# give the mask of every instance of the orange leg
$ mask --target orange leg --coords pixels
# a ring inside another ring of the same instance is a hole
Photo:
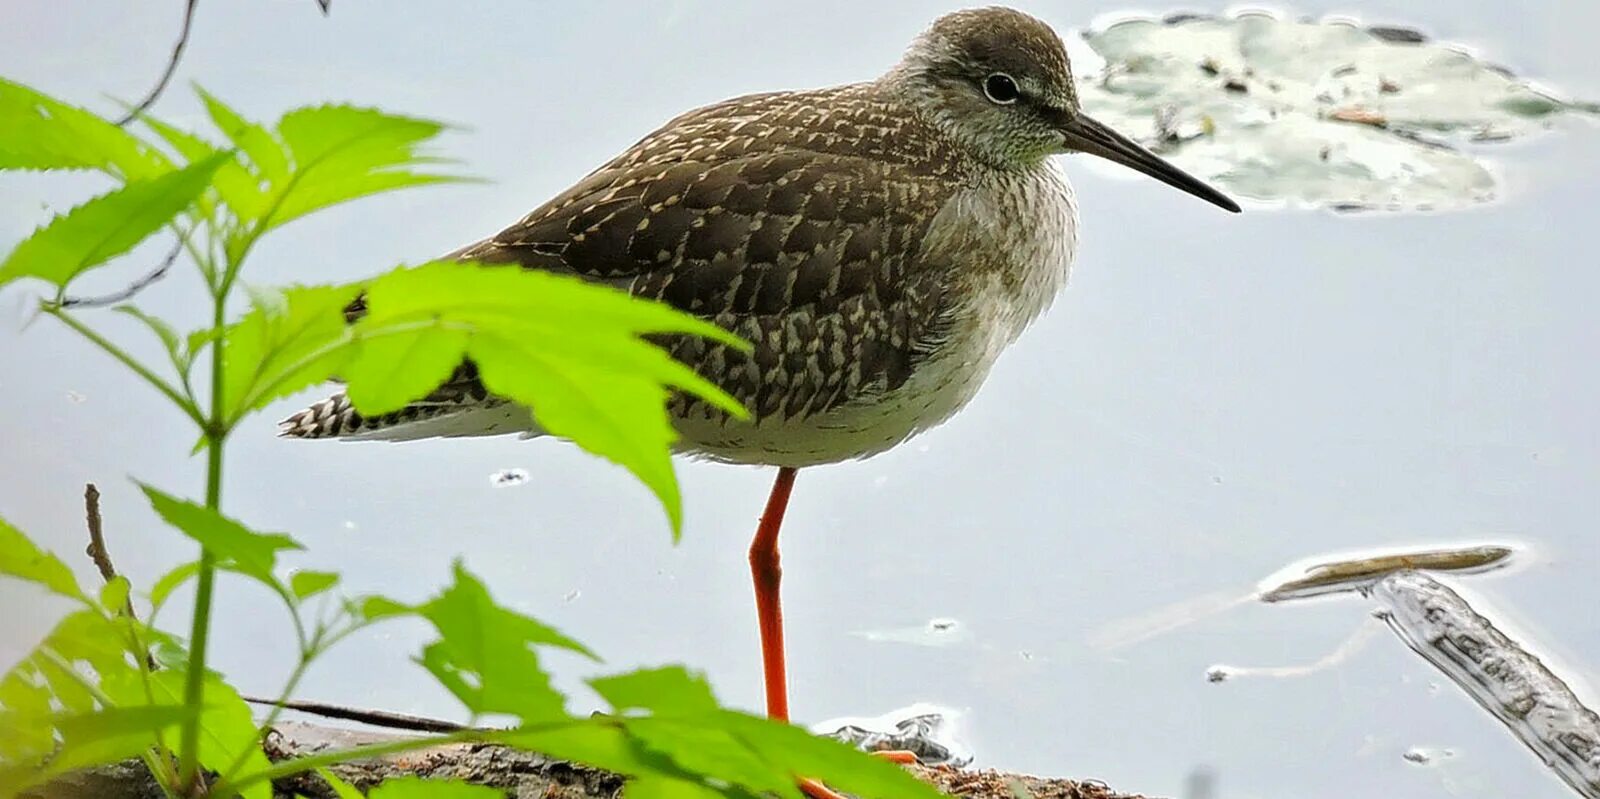
[[[755,591],[762,650],[767,713],[770,718],[789,721],[781,602],[780,595],[781,569],[778,545],[778,536],[797,472],[794,467],[781,467],[778,473],[749,551],[749,558]],[[811,799],[844,799],[840,795],[815,780],[802,779],[799,786]],[[875,754],[896,763],[904,764],[917,762],[915,755],[905,751],[884,751]]]
[[[778,473],[749,551],[749,556],[756,598],[762,650],[767,712],[770,718],[789,721],[784,643],[780,592],[781,570],[777,540],[782,521],[797,473],[797,468],[781,467]]]

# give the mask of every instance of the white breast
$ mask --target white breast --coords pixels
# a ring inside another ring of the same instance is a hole
[[[964,277],[949,339],[897,389],[800,421],[772,419],[755,426],[684,420],[678,422],[684,451],[721,461],[800,467],[866,457],[883,451],[946,420],[972,400],[1000,353],[1052,302],[1066,282],[1077,244],[1077,213],[1072,190],[1055,165],[1048,162],[1032,172],[998,174],[957,194],[940,214],[924,247],[934,259],[948,257]]]

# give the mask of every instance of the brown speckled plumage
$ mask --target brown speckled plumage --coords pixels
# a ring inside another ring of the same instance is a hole
[[[917,38],[901,62],[876,81],[824,89],[749,95],[683,113],[506,229],[451,256],[569,274],[665,302],[725,327],[755,344],[749,355],[699,338],[664,338],[660,344],[750,407],[753,419],[740,424],[685,396],[669,403],[686,451],[730,461],[804,465],[873,454],[944,420],[972,398],[998,353],[1045,307],[1063,284],[1076,242],[1076,212],[1070,189],[1048,160],[1062,148],[1061,125],[1079,112],[1061,40],[1043,22],[1004,8],[947,14]],[[284,420],[285,435],[402,438],[539,430],[482,389],[469,365],[435,395],[404,412],[416,417],[363,420],[338,396]],[[1027,103],[997,101],[984,82],[1000,73],[1013,82]]]
[[[505,231],[455,254],[463,258],[564,272],[608,283],[709,319],[755,343],[749,355],[695,337],[666,341],[671,353],[717,382],[750,408],[756,418],[804,416],[904,382],[938,317],[948,266],[917,258],[927,227],[961,180],[953,153],[914,118],[897,117],[869,84],[817,91],[755,95],[683,114]],[[677,413],[712,413],[680,397]]]

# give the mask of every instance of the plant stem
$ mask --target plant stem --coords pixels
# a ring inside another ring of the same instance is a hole
[[[246,762],[250,752],[264,744],[274,725],[283,710],[283,703],[291,698],[299,683],[305,674],[312,660],[319,653],[312,651],[302,651],[295,668],[286,682],[279,696],[266,717],[259,726],[256,741],[248,748],[241,750],[227,770],[222,773],[222,782],[232,779]]]
[[[58,306],[45,303],[43,310],[58,319],[123,364],[159,391],[188,415],[197,425],[205,426],[205,420],[200,414],[193,401],[161,378],[139,361]]]
[[[188,668],[185,677],[184,704],[195,712],[183,724],[180,741],[180,777],[185,795],[193,796],[199,772],[198,747],[201,729],[200,716],[203,707],[207,649],[216,563],[214,554],[202,546],[199,563]],[[219,510],[223,470],[223,448],[229,429],[222,423],[224,403],[223,389],[225,344],[222,334],[225,318],[226,293],[214,298],[211,385],[211,411],[203,426],[207,452],[207,473],[205,506],[214,511]]]

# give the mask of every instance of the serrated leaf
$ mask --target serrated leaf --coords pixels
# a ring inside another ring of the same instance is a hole
[[[713,778],[743,787],[753,793],[803,799],[797,781],[803,775],[789,772],[781,765],[782,761],[768,763],[731,732],[713,725],[675,719],[646,717],[629,719],[624,722],[627,731],[645,746],[669,758],[687,773]]]
[[[221,165],[213,176],[212,183],[219,197],[243,220],[254,220],[264,211],[265,194],[258,179],[245,169],[237,157],[231,157]],[[212,142],[146,115],[142,120],[190,163],[202,160],[223,150]]]
[[[210,177],[225,157],[220,155],[159,176],[131,182],[63,213],[19,243],[0,266],[0,286],[22,277],[37,277],[64,288],[77,275],[128,251],[186,210],[209,185]]]
[[[219,771],[230,768],[241,752],[247,753],[239,775],[243,776],[270,768],[271,764],[260,747],[257,729],[250,708],[240,697],[237,691],[214,673],[208,673],[203,682],[203,706],[199,720],[201,732],[197,754],[200,763],[209,769]],[[184,671],[164,669],[147,675],[157,705],[182,703],[185,689]],[[119,705],[130,707],[148,705],[142,680],[135,671],[106,682],[104,689]],[[270,784],[262,782],[243,790],[246,799],[270,799],[272,793]],[[177,742],[169,736],[169,744]]]
[[[152,178],[171,169],[171,164],[161,153],[132,134],[91,112],[62,102],[21,84],[0,79],[0,169],[98,169],[127,180]]]
[[[62,710],[72,713],[88,713],[93,711],[97,705],[95,699],[84,682],[85,677],[69,664],[65,666],[49,658],[35,657],[30,660],[48,686],[53,700]]]
[[[621,292],[572,278],[527,271],[438,261],[385,274],[370,285],[366,295],[366,314],[353,326],[359,350],[351,365],[365,362],[369,345],[387,338],[419,335],[416,331],[470,330],[466,351],[489,391],[530,407],[541,428],[628,468],[660,498],[676,535],[681,526],[681,507],[668,449],[677,436],[664,410],[668,386],[688,392],[740,418],[746,413],[733,398],[641,336],[672,333],[703,336],[729,345],[746,346],[726,330],[658,303],[632,298]],[[360,373],[348,376],[353,399],[372,379]],[[382,383],[370,390],[393,400]],[[372,357],[386,364],[386,350],[374,350]],[[360,370],[381,377],[381,369]]]
[[[157,579],[150,590],[150,597],[153,614],[163,606],[173,591],[180,586],[197,575],[200,564],[196,561],[189,561],[173,568]]]
[[[353,350],[338,344],[350,338],[343,310],[360,290],[357,286],[295,287],[282,292],[281,306],[259,306],[225,331],[224,403],[229,421],[234,421],[278,398],[330,378],[351,357]]]
[[[666,390],[647,378],[619,376],[581,361],[538,350],[522,341],[490,335],[477,336],[468,350],[488,391],[527,404],[541,427],[628,469],[656,495],[667,515],[676,541],[681,529],[681,500],[670,458],[670,445],[678,438],[665,413]]]
[[[129,304],[117,306],[114,310],[138,320],[148,329],[158,337],[172,362],[176,365],[180,364],[182,342],[177,332],[166,321],[145,312],[134,305]]]
[[[48,772],[58,774],[90,766],[117,762],[137,755],[154,744],[157,734],[175,728],[194,714],[190,709],[178,704],[146,705],[141,706],[105,708],[95,712],[58,716],[53,725],[61,733],[62,746],[49,763]]]
[[[129,668],[122,633],[115,622],[97,610],[85,609],[68,614],[59,621],[39,646],[51,649],[69,662],[86,662],[102,676]]]
[[[550,721],[567,717],[564,697],[552,687],[533,646],[551,646],[594,657],[587,648],[539,621],[496,604],[483,584],[456,562],[453,585],[417,609],[417,613],[432,623],[441,638],[424,648],[419,662],[474,713],[505,713],[518,716],[526,723]]]
[[[229,568],[273,587],[280,585],[274,573],[277,552],[304,548],[285,533],[256,533],[236,521],[203,506],[173,497],[148,485],[140,484],[155,511],[168,523],[199,543]]]
[[[438,134],[444,126],[436,122],[348,106],[323,106],[297,109],[284,115],[277,125],[277,132],[293,157],[294,180],[277,198],[278,205],[270,220],[270,226],[280,225],[306,214],[351,199],[408,186],[459,180],[449,175],[414,173],[408,168],[432,162],[421,154],[417,147]]]
[[[66,565],[52,554],[40,549],[25,535],[0,517],[0,573],[37,584],[59,595],[75,599],[86,598],[76,579]]]
[[[462,362],[471,334],[465,330],[451,329],[446,321],[438,320],[432,325],[403,333],[371,338],[362,342],[358,353],[341,370],[341,376],[348,384],[347,395],[359,412],[370,417],[398,410],[440,386]]]
[[[716,715],[715,726],[735,736],[767,762],[781,766],[795,776],[816,779],[834,790],[874,799],[945,799],[936,789],[914,778],[901,767],[862,752],[841,742],[816,736],[801,728],[780,722],[725,710]]]
[[[283,146],[273,135],[260,125],[245,119],[229,106],[203,89],[195,87],[213,122],[226,138],[248,157],[260,178],[270,184],[282,183],[287,177],[289,171],[288,158]]]
[[[291,573],[289,582],[292,593],[299,600],[304,600],[329,589],[339,582],[340,575],[336,573],[319,571],[302,570]]]
[[[424,779],[413,776],[388,779],[371,790],[367,799],[504,799],[505,793],[496,789],[452,779]]]
[[[657,715],[670,716],[686,716],[715,712],[720,708],[703,674],[689,671],[680,665],[651,669],[644,669],[607,677],[591,679],[589,685],[618,712],[630,710],[647,710]]]
[[[121,613],[127,606],[130,589],[130,584],[126,576],[118,575],[109,580],[102,588],[99,597],[102,608],[111,613]]]

